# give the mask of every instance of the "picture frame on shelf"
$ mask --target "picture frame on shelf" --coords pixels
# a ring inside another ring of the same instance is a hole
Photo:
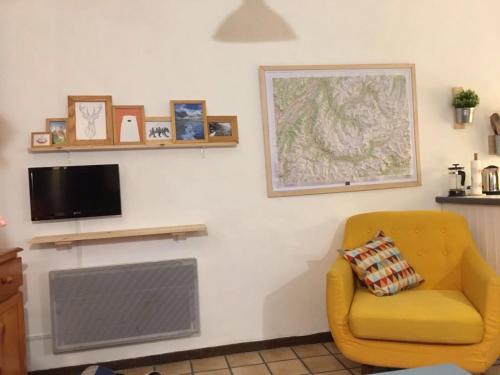
[[[112,102],[112,96],[68,96],[68,114],[67,127],[68,143],[71,145],[89,146],[94,145],[109,145],[113,144]]]
[[[46,132],[51,132],[51,139],[52,145],[63,145],[67,143],[67,118],[46,118]]]
[[[144,134],[145,144],[159,144],[172,143],[172,130],[171,117],[167,116],[145,116]]]
[[[114,144],[121,145],[144,144],[144,105],[118,105],[113,107],[113,133]]]
[[[237,116],[207,116],[208,128],[208,142],[234,142],[238,143],[239,139],[238,137],[238,133]]]
[[[32,132],[31,135],[31,147],[36,148],[43,148],[52,146],[52,134],[49,132]]]
[[[172,132],[174,143],[203,143],[208,141],[208,130],[206,110],[206,102],[203,100],[174,100],[170,102],[171,110]]]

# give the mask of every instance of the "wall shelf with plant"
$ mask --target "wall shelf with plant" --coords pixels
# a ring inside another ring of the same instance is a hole
[[[480,103],[480,99],[476,92],[470,89],[465,90],[460,87],[454,87],[452,90],[453,99],[452,104],[455,109],[455,129],[465,129],[465,124],[469,124],[473,122],[474,108]]]

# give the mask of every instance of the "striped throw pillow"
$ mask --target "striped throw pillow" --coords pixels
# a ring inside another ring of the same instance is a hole
[[[415,287],[421,284],[424,280],[403,257],[391,238],[385,235],[383,231],[379,230],[376,234],[374,239],[369,241],[363,246],[354,249],[338,250],[341,254],[349,263],[361,282],[362,285],[367,287],[371,292],[377,296],[386,296],[395,294],[403,290]]]

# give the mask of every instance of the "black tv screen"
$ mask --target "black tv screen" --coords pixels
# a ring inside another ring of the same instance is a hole
[[[117,164],[109,165],[63,166],[54,167],[28,168],[31,210],[31,220],[36,221],[56,219],[116,215],[121,215],[121,207],[119,173],[119,168]]]

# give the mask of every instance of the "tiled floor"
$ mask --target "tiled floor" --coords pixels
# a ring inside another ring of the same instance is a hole
[[[182,375],[186,374],[205,375],[305,375],[310,374],[333,375],[361,375],[361,364],[352,361],[343,356],[332,342],[319,344],[304,345],[228,355],[171,363],[146,367],[116,371],[125,375],[143,375],[149,372],[156,371],[163,375]],[[500,375],[500,360],[484,374],[486,375]],[[375,372],[384,371],[386,369],[380,369]]]

